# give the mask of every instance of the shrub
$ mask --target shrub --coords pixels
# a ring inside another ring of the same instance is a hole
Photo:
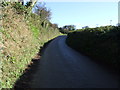
[[[120,42],[120,28],[116,26],[107,26],[103,27],[91,28],[86,28],[86,29],[73,32],[68,34],[66,41],[67,44],[71,47],[79,52],[84,54],[90,57],[94,60],[96,61],[104,64],[116,69],[117,70],[119,69],[120,59],[119,54],[120,56],[120,46],[119,48]]]

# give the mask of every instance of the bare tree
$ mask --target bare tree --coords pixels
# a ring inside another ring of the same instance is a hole
[[[45,3],[41,4],[40,2],[36,4],[35,9],[35,13],[41,17],[41,20],[44,20],[42,21],[46,20],[50,20],[51,18],[51,11],[45,7]]]

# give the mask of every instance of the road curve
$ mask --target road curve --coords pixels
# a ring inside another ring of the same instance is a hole
[[[59,36],[49,44],[47,48],[46,48],[42,57],[39,63],[39,67],[37,73],[34,75],[32,83],[31,88],[118,88],[119,84],[119,79],[118,75],[114,74],[103,67],[97,64],[88,58],[80,54],[66,45],[65,42],[66,36]]]

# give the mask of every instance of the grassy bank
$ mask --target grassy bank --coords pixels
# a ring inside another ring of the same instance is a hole
[[[102,64],[108,67],[113,68],[116,70],[119,70],[120,58],[120,46],[119,48],[120,44],[120,27],[114,26],[106,26],[104,27],[90,28],[82,29],[69,33],[67,38],[66,43],[71,47],[81,53],[88,56],[93,60]]]
[[[40,17],[31,13],[26,13],[28,14],[22,13],[26,10],[28,10],[29,9],[22,6],[21,5],[23,11],[16,9],[16,4],[9,4],[9,5],[5,7],[2,13],[3,13],[3,23],[3,27],[4,28],[0,29],[0,33],[2,34],[1,42],[2,48],[1,58],[2,66],[1,71],[2,69],[1,82],[2,88],[12,88],[15,82],[22,74],[27,65],[31,62],[31,60],[39,50],[40,46],[41,46],[46,42],[51,39],[59,35],[60,35],[59,31],[49,26],[48,27],[44,27],[40,25],[40,20],[36,19],[37,18],[41,19],[40,18]],[[35,18],[31,17],[33,16],[37,17]],[[17,4],[18,6],[18,3]]]

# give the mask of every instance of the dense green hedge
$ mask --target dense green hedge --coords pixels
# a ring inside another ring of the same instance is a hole
[[[4,5],[2,13],[3,13],[2,20],[3,21],[2,26],[4,28],[0,29],[0,68],[0,88],[13,88],[16,82],[17,81],[21,78],[22,74],[23,76],[25,71],[26,73],[26,68],[28,68],[28,65],[31,64],[31,61],[39,50],[40,47],[44,45],[44,43],[60,35],[60,33],[57,28],[54,28],[47,24],[51,23],[50,22],[49,20],[45,20],[43,24],[46,24],[42,26],[41,23],[42,23],[41,20],[42,20],[40,16],[31,12],[32,7],[28,7],[24,6],[19,3],[13,2],[14,3],[9,3],[6,5]],[[23,83],[25,84],[24,81]],[[2,72],[2,76],[1,74]]]
[[[92,58],[94,60],[101,63],[106,64],[104,65],[109,66],[118,70],[119,69],[120,59],[120,55],[119,57],[120,53],[120,27],[114,26],[105,26],[105,27],[89,28],[78,30],[74,32],[68,34],[66,41],[66,42],[69,46],[83,54],[88,56]]]

